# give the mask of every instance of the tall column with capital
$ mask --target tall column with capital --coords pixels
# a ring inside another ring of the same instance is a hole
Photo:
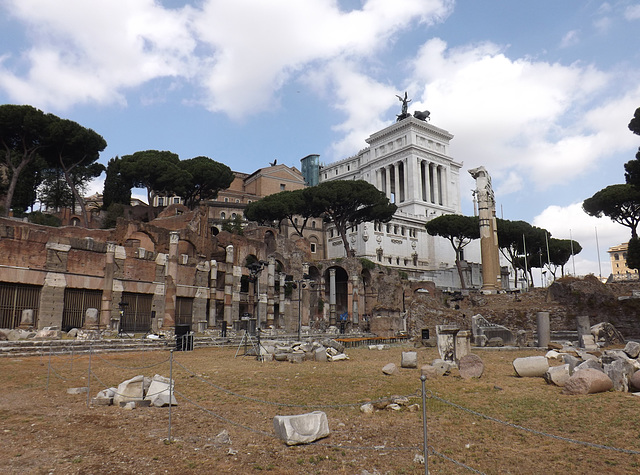
[[[491,184],[491,177],[483,166],[468,171],[476,181],[476,194],[478,201],[478,212],[480,231],[483,286],[482,290],[495,291],[500,290],[500,275],[499,252],[497,233],[497,226],[495,214],[495,199]]]
[[[175,327],[176,293],[176,284],[178,268],[178,254],[179,232],[173,231],[170,234],[169,252],[167,264],[167,271],[165,277],[165,305],[164,312],[163,327]]]
[[[336,270],[333,268],[329,269],[330,283],[329,308],[330,306],[330,325],[335,327],[336,321]]]

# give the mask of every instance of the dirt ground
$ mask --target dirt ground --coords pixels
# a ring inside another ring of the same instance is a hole
[[[382,411],[367,415],[360,412],[359,403],[392,395],[417,395],[421,385],[419,369],[401,369],[398,375],[384,376],[380,370],[387,362],[400,363],[401,352],[410,347],[393,347],[387,350],[347,349],[350,360],[331,363],[306,361],[300,364],[274,362],[262,363],[250,357],[236,356],[236,348],[212,348],[171,354],[167,351],[91,355],[90,395],[139,374],[173,376],[179,405],[172,408],[138,408],[130,410],[112,406],[87,406],[87,394],[67,395],[67,388],[86,387],[90,363],[88,354],[0,359],[0,472],[10,474],[189,474],[193,473],[356,474],[424,474],[424,466],[413,461],[422,451],[423,432],[422,411]],[[611,392],[586,396],[567,396],[538,378],[515,378],[511,362],[518,356],[541,354],[537,351],[480,350],[475,351],[487,365],[481,379],[463,380],[457,372],[427,382],[427,410],[428,442],[434,451],[428,457],[430,473],[475,473],[460,464],[482,473],[521,474],[558,473],[639,473],[640,455],[573,442],[569,439],[631,451],[640,451],[640,430],[637,423],[639,398],[628,393]],[[316,410],[327,412],[331,436],[311,445],[289,447],[274,437],[272,421],[275,415],[299,414]],[[438,355],[434,348],[418,348],[418,365],[430,363]],[[215,437],[227,429],[232,443],[220,443]],[[513,425],[519,425],[542,433],[526,431]],[[307,405],[315,407],[295,407],[278,404]],[[410,402],[422,403],[418,396]],[[479,413],[504,422],[487,419]]]

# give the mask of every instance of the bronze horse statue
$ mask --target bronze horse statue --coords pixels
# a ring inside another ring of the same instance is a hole
[[[427,121],[425,120],[430,120],[430,111],[426,110],[424,111],[414,111],[414,117],[420,120]]]

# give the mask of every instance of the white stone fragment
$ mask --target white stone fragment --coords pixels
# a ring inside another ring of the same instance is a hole
[[[330,433],[326,414],[320,410],[305,414],[286,416],[275,416],[273,422],[275,434],[288,445],[294,445],[310,443],[321,438],[327,437]]]

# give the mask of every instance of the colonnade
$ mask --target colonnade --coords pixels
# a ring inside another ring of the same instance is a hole
[[[447,167],[418,157],[413,157],[387,164],[377,169],[375,173],[375,184],[378,189],[384,192],[391,202],[397,204],[412,199],[443,206],[447,204]]]

